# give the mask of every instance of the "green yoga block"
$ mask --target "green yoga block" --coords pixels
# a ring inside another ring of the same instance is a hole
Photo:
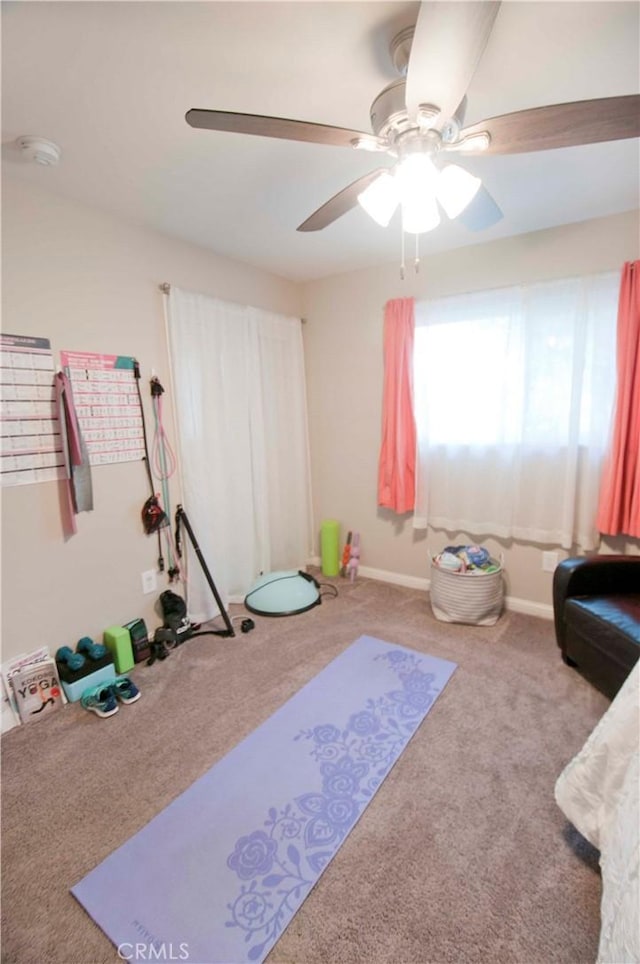
[[[113,655],[116,670],[118,674],[123,674],[134,668],[134,661],[133,650],[129,631],[123,627],[117,626],[113,626],[104,631],[104,644]]]

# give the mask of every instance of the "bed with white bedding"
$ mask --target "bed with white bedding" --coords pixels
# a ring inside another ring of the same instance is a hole
[[[602,877],[601,925],[597,964],[637,964],[640,960],[640,770],[640,661],[638,663],[579,753],[568,764],[556,782],[555,795],[558,805],[577,830],[599,851]]]

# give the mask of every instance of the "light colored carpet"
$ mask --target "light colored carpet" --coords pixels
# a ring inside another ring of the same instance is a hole
[[[98,964],[119,960],[113,946],[69,893],[69,888],[176,797],[360,635],[365,633],[459,663],[458,669],[424,723],[267,960],[269,964],[486,964],[586,963],[595,960],[599,928],[600,881],[596,853],[568,824],[552,798],[555,779],[610,704],[560,658],[550,622],[507,612],[494,627],[466,627],[436,622],[424,593],[362,579],[353,584],[335,578],[340,594],[305,614],[280,619],[255,617],[255,631],[232,639],[204,637],[187,641],[164,662],[136,667],[133,674],[144,696],[105,721],[72,704],[50,719],[13,730],[2,738],[2,960],[8,964]]]

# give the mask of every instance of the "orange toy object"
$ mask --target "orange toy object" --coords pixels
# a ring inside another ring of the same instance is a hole
[[[351,553],[352,531],[348,532],[347,540],[342,553],[341,566],[340,575],[344,577],[347,573],[347,567],[350,559]]]

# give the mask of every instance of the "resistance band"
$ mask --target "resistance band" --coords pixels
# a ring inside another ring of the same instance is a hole
[[[134,374],[142,424],[144,449],[145,455],[144,460],[151,493],[150,497],[145,504],[142,511],[143,524],[147,533],[157,532],[158,544],[158,568],[160,572],[164,572],[164,559],[162,551],[161,528],[167,525],[169,520],[159,505],[154,486],[151,471],[144,409],[140,389],[140,367],[138,361],[134,359]]]
[[[152,463],[154,475],[161,485],[163,509],[170,518],[170,509],[169,480],[176,470],[177,466],[176,457],[165,432],[162,415],[162,396],[165,390],[157,377],[153,376],[150,381],[152,402],[155,426],[152,450]],[[170,522],[166,527],[167,556],[169,563],[169,568],[167,572],[170,581],[181,579],[185,581],[180,565],[178,552],[173,543],[171,536],[171,527]]]

